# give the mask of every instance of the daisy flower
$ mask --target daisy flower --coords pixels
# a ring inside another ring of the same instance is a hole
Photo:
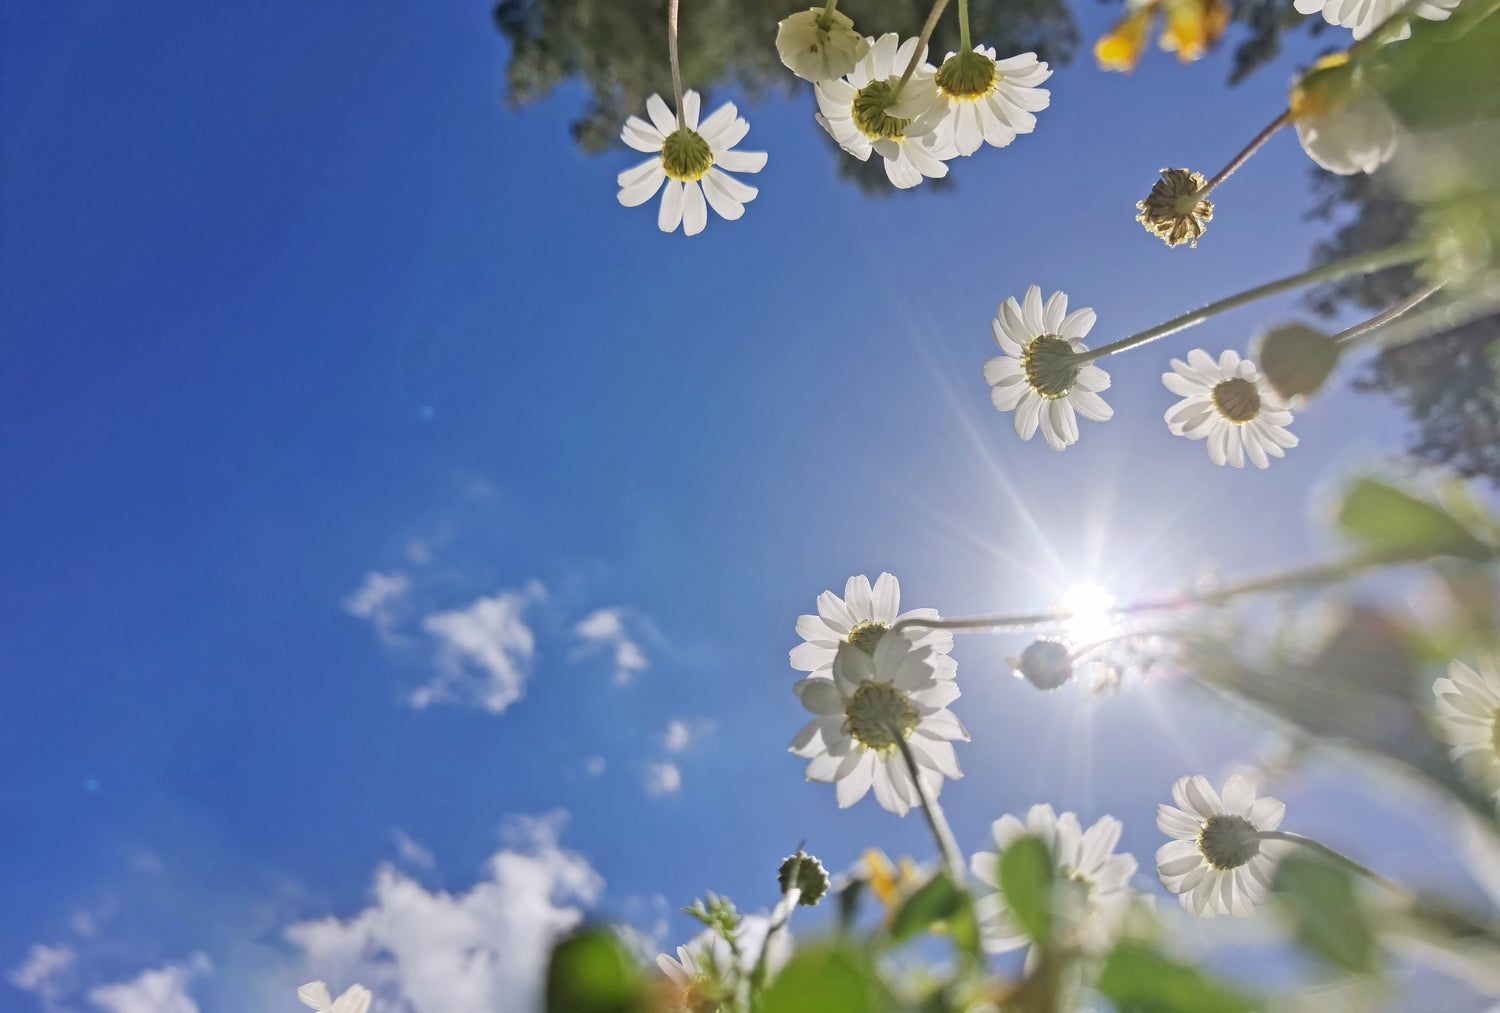
[[[725,939],[711,928],[696,935],[687,945],[677,947],[675,958],[668,954],[659,954],[656,960],[658,967],[673,983],[680,1009],[718,1008],[713,1004],[732,993],[735,968],[732,950]]]
[[[1448,678],[1439,678],[1433,684],[1440,730],[1455,764],[1500,803],[1500,669],[1492,656],[1480,656],[1477,670],[1456,660],[1448,664]]]
[[[816,7],[791,15],[778,23],[776,45],[781,61],[799,77],[813,83],[832,80],[849,74],[870,49],[870,41],[853,29],[853,21],[843,13]]]
[[[954,149],[960,155],[972,155],[984,142],[996,147],[1008,146],[1018,134],[1033,132],[1036,122],[1034,114],[1048,107],[1051,92],[1038,86],[1052,75],[1047,63],[1038,60],[1035,53],[1026,53],[1000,61],[995,60],[995,49],[981,45],[966,53],[948,55],[934,77],[945,114],[935,130],[936,143],[941,147]]]
[[[626,207],[639,206],[662,190],[658,224],[663,232],[672,232],[681,224],[686,235],[696,235],[706,226],[708,206],[725,220],[736,220],[759,191],[726,173],[760,171],[767,162],[767,153],[733,150],[750,128],[732,103],[726,103],[699,124],[700,96],[691,89],[683,95],[683,126],[679,124],[663,99],[655,93],[646,100],[649,123],[637,117],[628,117],[620,138],[633,149],[654,154],[652,158],[619,174],[619,202]]]
[[[898,35],[890,33],[870,41],[871,49],[846,76],[814,85],[819,109],[815,118],[844,150],[864,162],[873,151],[883,158],[889,181],[898,188],[912,188],[928,177],[941,178],[948,172],[944,160],[957,154],[953,147],[939,145],[933,132],[946,111],[934,80],[934,67],[921,61],[893,105],[890,100],[920,40],[913,38],[898,46]]]
[[[1180,777],[1171,790],[1177,806],[1158,804],[1156,822],[1157,828],[1174,839],[1156,851],[1157,876],[1168,891],[1178,895],[1183,909],[1205,918],[1227,913],[1241,918],[1253,915],[1253,905],[1264,899],[1274,876],[1276,862],[1287,846],[1281,842],[1257,840],[1256,833],[1277,829],[1284,815],[1285,805],[1273,797],[1256,797],[1255,781],[1241,774],[1230,777],[1225,783],[1222,799],[1202,775]]]
[[[877,801],[887,810],[902,816],[921,800],[896,738],[904,739],[918,767],[924,790],[936,798],[945,779],[962,777],[951,741],[969,739],[968,733],[947,705],[960,695],[955,680],[939,676],[933,651],[898,634],[883,635],[871,654],[852,643],[839,644],[830,679],[814,675],[793,685],[804,707],[815,715],[795,737],[789,750],[810,760],[806,770],[807,779],[835,783],[839,807],[852,806],[873,787]]]
[[[1398,144],[1399,126],[1394,116],[1381,97],[1364,85],[1364,74],[1359,66],[1350,64],[1347,51],[1328,55],[1316,62],[1291,89],[1288,108],[1301,145],[1308,156],[1325,169],[1343,175],[1373,172],[1392,157]]]
[[[1336,26],[1350,28],[1356,41],[1365,38],[1374,29],[1404,6],[1403,0],[1294,0],[1294,9],[1304,15],[1321,14],[1328,23]],[[1418,7],[1416,15],[1425,19],[1437,21],[1446,20],[1458,5],[1459,0],[1428,0]],[[1412,32],[1408,23],[1388,41],[1398,41],[1409,37]]]
[[[817,597],[818,615],[799,615],[795,629],[805,642],[790,650],[789,661],[794,669],[829,679],[839,644],[850,643],[871,655],[884,633],[897,623],[909,619],[941,619],[937,609],[923,608],[899,612],[900,592],[898,579],[888,573],[881,573],[872,587],[866,575],[853,576],[848,578],[843,599],[828,590]],[[956,673],[956,662],[948,656],[953,646],[953,635],[949,630],[917,627],[902,632],[912,643],[932,649],[938,678],[952,678]]]
[[[1207,441],[1209,455],[1214,464],[1243,467],[1246,456],[1260,469],[1268,467],[1268,456],[1284,457],[1284,448],[1296,447],[1298,439],[1284,428],[1293,417],[1249,359],[1245,360],[1232,350],[1224,350],[1217,363],[1201,348],[1189,352],[1187,362],[1171,359],[1173,372],[1161,374],[1165,387],[1184,398],[1165,413],[1165,420],[1172,434]]]
[[[1090,363],[1078,363],[1073,357],[1087,349],[1080,339],[1088,333],[1097,316],[1090,307],[1067,312],[1067,294],[1055,291],[1043,305],[1038,285],[1030,285],[1021,304],[1013,296],[1001,304],[992,323],[993,334],[1004,355],[988,359],[983,366],[984,379],[992,386],[991,401],[999,411],[1015,411],[1015,430],[1023,440],[1029,440],[1039,428],[1050,447],[1059,451],[1078,440],[1079,432],[1075,412],[1095,421],[1107,421],[1114,412],[1097,393],[1109,387],[1111,379],[1103,369]]]
[[[991,825],[997,852],[978,852],[971,857],[971,870],[986,886],[997,887],[1001,854],[1017,839],[1027,835],[1038,837],[1047,845],[1057,871],[1059,906],[1068,933],[1090,954],[1107,951],[1134,894],[1129,882],[1138,867],[1133,855],[1113,853],[1122,833],[1121,822],[1105,815],[1085,831],[1072,811],[1057,815],[1049,804],[1032,805],[1024,822],[1007,813]],[[985,948],[992,953],[1000,953],[1026,946],[1029,939],[1008,910],[1003,895],[997,892],[982,897],[975,902]]]
[[[366,1013],[370,1006],[372,994],[369,990],[357,984],[352,985],[341,994],[337,999],[333,999],[325,982],[321,981],[314,981],[298,987],[297,996],[301,1002],[319,1013]]]

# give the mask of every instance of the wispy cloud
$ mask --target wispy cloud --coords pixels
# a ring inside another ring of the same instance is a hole
[[[635,674],[648,668],[647,659],[639,646],[627,631],[623,618],[623,608],[617,606],[595,610],[575,625],[574,632],[582,640],[587,651],[603,648],[609,649],[613,653],[614,667],[614,682],[618,685],[626,685],[633,681]]]
[[[398,639],[395,629],[399,622],[399,607],[410,592],[411,582],[408,576],[401,572],[385,573],[369,571],[359,588],[343,600],[342,606],[349,614],[370,621],[377,631],[383,642],[392,643]]]
[[[398,828],[391,831],[392,839],[396,848],[398,857],[409,864],[430,871],[435,865],[435,858],[431,850],[415,840],[402,830]]]
[[[19,989],[33,993],[37,996],[45,1010],[54,1010],[66,989],[66,979],[77,962],[77,954],[71,947],[64,945],[50,946],[36,943],[31,949],[23,962],[7,974],[7,980]]]
[[[590,757],[585,761],[584,770],[591,777],[599,777],[604,773],[607,767],[607,762],[604,756],[595,755]]]
[[[187,964],[171,964],[145,971],[130,981],[98,986],[89,990],[88,997],[91,1003],[111,1013],[199,1013],[199,1006],[190,996],[188,986],[192,979],[211,970],[212,966],[205,954],[197,953]]]
[[[715,727],[715,722],[704,718],[694,719],[674,719],[669,722],[661,737],[663,747],[670,753],[681,753],[693,743],[712,733]]]
[[[430,614],[422,620],[422,628],[436,640],[435,676],[408,695],[408,702],[419,710],[437,702],[455,702],[479,707],[498,715],[522,696],[535,652],[535,637],[524,619],[524,610],[532,602],[546,595],[541,584],[532,580],[524,589],[502,591],[490,597],[480,597],[464,608]]]
[[[679,791],[682,783],[681,771],[675,763],[668,761],[646,763],[643,783],[647,794],[654,797]]]

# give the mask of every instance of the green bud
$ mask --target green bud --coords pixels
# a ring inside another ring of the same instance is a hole
[[[778,882],[783,895],[794,886],[802,890],[798,903],[805,906],[815,906],[829,888],[829,877],[825,869],[817,858],[799,849],[797,853],[786,858],[781,864],[778,874]]]
[[[1289,323],[1272,327],[1260,338],[1257,361],[1267,381],[1280,397],[1288,399],[1298,395],[1309,395],[1321,388],[1339,360],[1343,348],[1326,334],[1301,323]]]
[[[1018,659],[1011,659],[1012,666],[1039,690],[1051,690],[1059,688],[1073,677],[1073,668],[1071,652],[1065,643],[1054,640],[1038,640],[1027,646]]]

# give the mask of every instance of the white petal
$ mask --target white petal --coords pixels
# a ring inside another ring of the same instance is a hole
[[[695,180],[684,183],[684,204],[682,214],[682,221],[684,233],[689,236],[698,234],[704,229],[707,219],[707,207],[702,189]]]
[[[318,1011],[326,1011],[332,1006],[332,998],[326,983],[322,981],[313,981],[300,986],[297,991],[297,996],[302,1003]]]
[[[683,183],[668,178],[662,192],[658,222],[659,228],[665,232],[673,232],[681,222],[685,197]]]

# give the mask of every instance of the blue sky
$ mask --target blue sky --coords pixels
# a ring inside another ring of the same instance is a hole
[[[10,10],[3,63],[3,405],[0,626],[8,658],[0,726],[0,821],[9,828],[0,922],[0,1008],[88,1010],[175,988],[206,1010],[293,1009],[297,981],[363,967],[344,951],[388,861],[409,897],[444,890],[496,918],[530,910],[563,925],[583,910],[623,916],[673,946],[690,930],[671,910],[712,888],[753,909],[772,902],[775,864],[802,839],[836,869],[868,847],[929,856],[922,825],[864,802],[844,812],[785,749],[803,719],[786,662],[795,617],[852,573],[897,573],[906,603],[954,614],[1048,605],[1081,579],[1129,594],[1288,563],[1329,548],[1313,509],[1337,476],[1399,447],[1404,423],[1387,402],[1336,392],[1296,419],[1302,444],[1266,473],[1223,470],[1163,427],[1165,359],[1194,347],[1244,349],[1257,323],[1296,313],[1293,301],[1245,310],[1109,362],[1115,417],[1062,454],[1017,439],[979,378],[995,304],[1034,282],[1097,309],[1096,344],[1307,263],[1308,161],[1284,133],[1224,188],[1201,248],[1168,250],[1131,219],[1160,165],[1214,169],[1281,108],[1284,81],[1316,49],[1305,39],[1237,90],[1223,87],[1226,53],[1187,68],[1154,52],[1134,76],[1104,75],[1083,55],[1048,82],[1054,97],[1035,134],[952,165],[957,188],[874,200],[839,182],[806,93],[740,105],[753,127],[742,147],[771,153],[745,217],[691,239],[658,233],[652,208],[619,208],[613,178],[635,155],[581,156],[566,129],[585,96],[572,86],[519,113],[501,102],[505,52],[482,4],[115,5],[94,1]],[[1043,697],[1006,674],[1023,638],[969,637],[958,643],[966,777],[943,795],[962,845],[977,851],[992,819],[1037,801],[1125,820],[1124,846],[1150,867],[1153,807],[1180,773],[1219,775],[1269,746],[1259,726],[1164,684],[1093,702],[1075,689]],[[1395,872],[1422,867],[1424,834],[1345,771],[1278,784],[1295,826]],[[526,996],[539,950],[523,947],[491,995]],[[412,694],[458,672],[458,698],[414,708]],[[505,647],[486,664],[461,658],[474,629]],[[522,694],[487,708],[464,695],[475,680]],[[297,923],[324,925],[322,962],[298,947]],[[1078,8],[1086,40],[1104,30],[1113,9]],[[41,944],[60,966],[40,979],[21,974]],[[350,606],[375,573],[388,591]]]

